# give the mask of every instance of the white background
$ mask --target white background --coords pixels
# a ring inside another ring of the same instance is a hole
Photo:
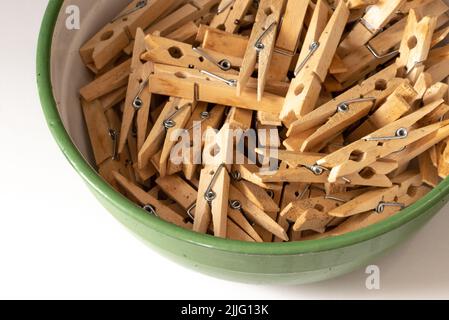
[[[381,291],[370,291],[365,288],[366,275],[363,269],[338,279],[313,285],[288,287],[243,285],[214,279],[185,269],[156,254],[136,239],[100,206],[65,159],[47,129],[36,92],[35,77],[35,54],[38,31],[47,0],[27,0],[20,5],[15,1],[2,1],[0,5],[1,48],[0,53],[0,140],[1,144],[0,169],[0,298],[89,298],[184,299],[262,299],[369,298],[449,298],[449,206],[411,239],[374,263],[381,267]]]

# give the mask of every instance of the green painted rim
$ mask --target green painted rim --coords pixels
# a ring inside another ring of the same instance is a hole
[[[353,245],[360,242],[367,241],[398,228],[416,218],[432,207],[443,201],[444,195],[449,193],[449,179],[445,180],[425,197],[412,206],[392,217],[370,227],[343,235],[324,239],[299,242],[279,243],[248,243],[221,239],[185,230],[146,214],[143,210],[124,197],[107,184],[86,161],[73,143],[64,127],[57,109],[52,90],[50,71],[51,48],[53,34],[58,15],[64,0],[50,0],[42,24],[39,37],[37,56],[37,81],[42,107],[49,127],[56,141],[70,163],[89,185],[129,218],[156,231],[177,239],[213,249],[245,254],[262,255],[294,255],[332,250]]]

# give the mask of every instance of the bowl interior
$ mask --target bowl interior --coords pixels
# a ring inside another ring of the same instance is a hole
[[[51,67],[51,77],[53,88],[53,92],[57,105],[58,110],[64,125],[71,138],[78,149],[90,164],[94,165],[93,156],[82,112],[78,93],[80,88],[92,80],[92,75],[85,67],[79,55],[79,48],[109,21],[110,21],[130,2],[127,0],[65,0],[58,17],[53,37]],[[77,6],[80,10],[81,25],[79,30],[69,30],[66,26],[66,21],[69,15],[64,9],[72,5]]]
[[[81,87],[92,80],[92,75],[84,66],[79,55],[79,48],[103,26],[115,16],[130,0],[65,0],[62,6],[58,16],[53,37],[50,62],[52,91],[58,112],[63,124],[73,143],[89,164],[93,167],[94,162],[80,104],[78,91]],[[234,241],[224,240],[184,231],[174,226],[156,221],[157,219],[144,218],[146,222],[153,226],[157,225],[159,229],[168,234],[205,246],[240,252],[270,254],[288,254],[323,251],[351,245],[383,234],[401,226],[414,219],[431,207],[435,206],[449,194],[449,182],[446,180],[422,200],[395,216],[368,228],[337,237],[314,241],[283,243],[257,244],[241,243],[237,245]],[[130,202],[116,196],[112,188],[106,187],[90,174],[89,183],[103,190],[109,200],[117,206],[130,212],[136,214],[137,207],[130,206]],[[80,8],[81,20],[81,30],[69,30],[66,26],[66,21],[69,16],[65,9],[74,4]],[[44,56],[39,56],[40,64],[45,64],[44,59],[48,59],[48,53]],[[40,89],[44,92],[46,84],[42,84]],[[71,158],[68,151],[64,150],[67,156]],[[60,139],[55,137],[61,145]],[[43,108],[52,108],[47,106]]]

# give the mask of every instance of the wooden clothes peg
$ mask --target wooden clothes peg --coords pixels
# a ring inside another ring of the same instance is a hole
[[[309,1],[303,1],[287,0],[285,11],[279,31],[268,74],[268,80],[285,81],[287,77],[290,67],[298,49],[300,42],[300,37],[304,26],[304,22],[309,5]]]
[[[238,31],[241,25],[242,20],[248,12],[253,2],[252,0],[222,0],[218,8],[217,13],[214,17],[210,24],[210,26],[214,28],[221,29],[227,32],[234,33]]]
[[[236,207],[236,203],[232,203],[230,200],[228,211],[227,210],[228,217],[228,221],[227,228],[228,238],[236,240],[241,240],[255,242],[263,242],[263,240],[255,229],[256,226],[251,225],[243,213],[242,209]],[[192,181],[193,184],[198,187],[200,183],[199,181]],[[190,210],[191,214],[195,215],[195,210]],[[250,238],[250,240],[244,238],[246,237]],[[192,208],[196,207],[195,203]],[[195,196],[196,201],[197,196]]]
[[[425,63],[425,70],[430,76],[434,82],[438,82],[442,81],[449,76],[449,59],[447,53],[449,50],[449,45],[447,45],[442,47],[436,48],[430,51],[429,57]]]
[[[245,197],[238,189],[231,185],[229,191],[229,199],[233,202],[237,201],[248,218],[253,221],[266,230],[285,241],[288,241],[288,237],[287,234],[283,228],[275,222],[275,220]]]
[[[407,80],[395,77],[395,67],[390,68],[379,73],[370,78],[361,84],[349,90],[291,124],[287,136],[295,135],[302,131],[309,129],[326,121],[326,123],[320,127],[306,138],[301,147],[301,151],[308,151],[318,146],[321,142],[331,138],[343,130],[356,121],[364,117],[373,109],[375,109],[383,103],[386,98],[394,92],[398,86],[407,82]]]
[[[397,185],[390,188],[385,188],[369,191],[364,193],[352,200],[343,204],[338,207],[331,210],[327,213],[331,216],[338,217],[347,217],[362,213],[371,211],[376,209],[380,210],[379,205],[384,202],[386,198],[393,199],[389,202],[393,202],[394,198],[399,196],[399,189]],[[398,205],[399,209],[405,206]]]
[[[379,159],[399,151],[405,147],[429,134],[438,130],[443,125],[440,123],[434,124],[426,127],[420,128],[413,127],[418,121],[438,107],[443,101],[441,100],[420,109],[398,120],[351,144],[324,158],[317,161],[317,164],[331,169],[328,181],[333,182],[340,178],[358,171]]]
[[[219,52],[226,56],[240,58],[243,60],[248,44],[248,38],[241,35],[234,34],[217,29],[212,28],[209,26],[204,25],[200,25],[197,35],[196,40],[199,43],[201,43],[201,47],[205,49],[214,52]]]
[[[277,30],[280,24],[280,20],[285,0],[262,0],[259,4],[258,11],[246,52],[241,67],[237,85],[237,96],[241,95],[255,69],[256,64],[258,61],[258,75],[257,100],[261,101],[264,94],[265,86],[272,57],[275,45]]]
[[[316,53],[313,51],[318,49],[318,42],[325,29],[331,15],[332,11],[326,3],[327,1],[319,0],[313,9],[313,13],[308,22],[307,14],[304,21],[308,28],[300,52],[297,62],[295,66],[294,71],[295,75],[297,75],[299,69],[304,67],[304,61],[306,61],[308,57]],[[310,13],[310,7],[307,13],[311,14]],[[309,0],[309,8],[311,4]]]
[[[99,97],[100,102],[103,107],[105,111],[111,108],[112,108],[124,100],[125,101],[127,88],[128,87],[124,86],[109,93],[100,98]]]
[[[336,236],[362,229],[386,219],[396,214],[400,210],[400,206],[390,206],[388,207],[384,207],[384,211],[380,214],[376,211],[370,211],[352,216],[335,228],[323,234],[306,238],[304,240],[320,239],[331,236]],[[431,191],[427,186],[421,186],[414,191],[413,196],[406,195],[395,200],[399,201],[393,204],[404,204],[408,206],[414,203]],[[394,201],[394,195],[388,195],[384,198],[384,202],[390,201]]]
[[[342,58],[344,65],[348,67],[348,71],[341,73],[333,75],[344,88],[348,87],[376,69],[379,66],[395,58],[399,53],[399,48],[405,28],[407,24],[408,17],[405,17],[400,20],[377,35],[365,45],[353,50],[343,58]],[[447,5],[440,1],[435,1],[430,4],[426,4],[417,8],[420,16],[434,16],[438,17],[437,28],[443,26],[448,20],[446,13],[448,9]],[[432,48],[443,40],[446,30],[444,29],[434,35],[432,43]]]
[[[187,68],[205,70],[212,72],[223,72],[237,74],[231,67],[237,67],[242,62],[237,58],[230,57],[216,52],[212,53],[206,49],[193,47],[192,45],[161,37],[152,35],[148,35],[145,40],[148,50],[142,55],[142,59],[156,63]]]
[[[163,19],[159,21],[145,30],[145,34],[152,34],[157,31],[162,37],[172,32],[184,24],[190,21],[198,19],[210,12],[221,0],[192,0],[187,3]]]
[[[163,0],[149,1],[133,0],[122,12],[85,44],[80,50],[81,56],[85,64],[93,64],[98,71],[104,67],[120,54],[123,49],[128,45],[133,38],[138,28],[145,28],[153,23],[171,7],[177,1],[173,0]]]
[[[418,21],[415,10],[410,10],[407,25],[405,29],[402,42],[399,49],[400,55],[396,63],[399,68],[405,68],[406,75],[413,83],[417,80],[419,75],[424,71],[424,66],[423,62],[427,59],[431,46],[432,38],[437,22],[437,17],[425,17]]]
[[[181,42],[188,43],[193,43],[197,33],[199,29],[195,22],[191,21],[189,21],[176,30],[165,36],[169,39]]]
[[[433,165],[430,157],[430,153],[429,151],[425,151],[425,152],[418,156],[419,166],[420,172],[424,183],[432,187],[436,187],[441,181],[440,176],[439,178],[438,168]]]
[[[133,163],[129,148],[126,148],[119,156],[117,150],[120,128],[120,119],[117,113],[114,109],[109,109],[104,112],[104,116],[108,125],[108,134],[109,138],[105,140],[110,142],[112,153],[105,161],[98,165],[98,171],[102,178],[106,181],[113,187],[120,192],[123,192],[115,180],[112,172],[118,172],[134,182],[136,178],[135,172],[133,167]],[[103,132],[90,129],[90,133],[91,139],[103,139],[104,137]],[[96,122],[94,126],[98,129]],[[103,128],[100,124],[99,129]],[[97,118],[99,122],[102,119]],[[125,193],[123,194],[129,195]]]
[[[296,200],[304,199],[309,198],[310,189],[310,185],[306,184],[298,183],[287,183],[283,188],[280,201],[280,205],[281,211],[292,202]],[[284,230],[291,232],[289,236],[291,240],[296,239],[301,236],[301,232],[292,232],[291,231],[291,227],[289,221],[283,216],[280,213],[277,218],[277,223],[284,228]],[[273,241],[278,242],[284,241],[282,239],[275,237]]]
[[[163,204],[153,196],[143,190],[137,186],[128,179],[118,173],[114,173],[114,176],[117,182],[128,192],[133,195],[134,198],[137,199],[140,205],[147,208],[150,212],[152,214],[166,221],[174,224],[185,229],[192,229],[192,225],[190,222],[186,222],[184,218],[180,215],[167,206]]]
[[[334,54],[344,30],[347,21],[349,16],[349,10],[344,2],[341,0],[338,6],[328,23],[319,40],[314,46],[319,46],[305,63],[301,61],[300,64],[304,64],[292,81],[281,113],[280,118],[290,123],[297,118],[306,114],[313,110],[320,94],[322,81],[324,82]]]
[[[134,51],[131,64],[131,69],[128,84],[124,112],[122,122],[120,139],[119,144],[119,153],[122,153],[123,149],[128,138],[129,133],[133,124],[134,117],[137,112],[137,142],[139,151],[143,144],[147,134],[150,107],[151,101],[151,95],[148,89],[148,81],[150,74],[153,70],[153,63],[151,62],[143,63],[140,57],[146,50],[144,39],[144,32],[139,28],[136,33],[136,37]]]
[[[148,28],[144,29],[145,34],[149,35],[150,34],[166,37],[180,28],[184,25],[189,22],[195,21],[203,16],[207,15],[212,8],[217,4],[219,0],[178,0],[167,11],[168,14],[164,15],[155,23],[151,24]],[[124,50],[125,54],[130,54],[133,45],[132,41]]]
[[[245,131],[250,129],[251,127],[253,115],[253,111],[234,107],[230,109],[230,110],[227,117],[226,122],[229,123],[230,127],[234,129],[239,129]]]
[[[209,111],[207,107],[209,104],[200,102],[193,112],[191,117],[188,122],[186,127],[190,138],[190,147],[187,152],[188,156],[183,161],[183,171],[186,179],[191,181],[195,176],[198,167],[201,162],[201,158],[202,148],[204,147],[205,139],[202,135],[203,132],[206,132],[207,128],[219,128],[222,124],[226,108],[222,106],[217,105]]]
[[[409,83],[406,82],[401,85],[387,98],[386,102],[382,105],[364,122],[348,136],[347,141],[352,142],[356,141],[388,124],[397,120],[404,115],[412,110],[411,102],[415,100],[418,94]]]
[[[261,101],[257,101],[257,94],[255,89],[245,88],[241,95],[237,96],[235,90],[237,81],[237,77],[226,73],[205,73],[205,70],[198,70],[155,64],[155,72],[150,77],[151,86],[150,91],[155,94],[168,95],[187,99],[200,101],[253,110],[264,111],[275,114],[280,112],[282,105],[284,101],[284,97],[274,94],[266,93]]]
[[[288,151],[278,151],[277,157],[291,166],[290,168],[282,168],[274,172],[265,172],[259,173],[259,177],[265,182],[281,182],[286,181],[292,183],[305,183],[309,184],[316,183],[326,184],[329,180],[329,171],[316,163],[325,156],[323,154],[303,153]],[[397,169],[398,164],[394,161],[378,161],[335,181],[338,185],[343,185],[347,184],[352,185],[369,186],[388,187],[392,184],[390,180],[386,175]]]
[[[330,211],[328,215],[339,217],[346,217],[358,214],[375,210],[379,214],[383,213],[386,207],[394,207],[396,212],[411,204],[416,193],[416,189],[422,185],[422,178],[419,172],[411,171],[407,171],[392,180],[395,184],[392,188],[374,190],[364,193],[352,200]],[[387,198],[392,200],[386,201]],[[404,202],[399,202],[401,200]]]
[[[130,76],[131,59],[129,59],[119,65],[108,72],[102,75],[87,85],[80,89],[80,94],[82,98],[89,102],[102,97],[128,84],[129,74]]]
[[[236,180],[234,177],[233,185],[253,203],[265,212],[270,213],[276,213],[280,210],[278,205],[272,199],[267,191],[261,187],[257,185],[242,179],[239,176]],[[238,172],[237,170],[232,172]]]
[[[379,2],[369,7],[364,15],[351,31],[343,40],[338,49],[338,53],[343,57],[350,53],[351,51],[363,46],[377,34],[391,19],[400,7],[404,4],[405,0],[379,0]]]
[[[300,231],[312,230],[319,233],[325,233],[327,225],[336,218],[328,214],[330,211],[353,199],[366,190],[360,189],[344,193],[325,196],[299,200],[297,200],[288,205],[280,214],[293,223],[293,230]]]
[[[398,162],[399,166],[401,166],[416,158],[423,153],[442,141],[446,139],[449,135],[449,121],[445,120],[446,121],[441,122],[441,128],[434,132],[424,137],[408,146],[408,147],[400,152],[395,153],[390,155],[386,159],[392,160]]]
[[[248,159],[245,159],[244,163],[233,164],[233,170],[239,173],[239,176],[244,180],[261,187],[262,188],[267,190],[271,190],[275,192],[282,190],[282,185],[276,184],[264,183],[261,178],[256,174],[260,172],[260,168],[254,164],[250,164]]]
[[[160,149],[164,144],[166,140],[170,140],[171,133],[176,129],[184,126],[189,118],[194,107],[192,100],[184,100],[175,98],[169,100],[165,105],[162,111],[154,125],[138,155],[138,160],[139,168],[142,169],[148,164],[151,159]],[[165,162],[167,151],[168,145],[165,149],[163,159]],[[171,142],[167,142],[169,145]]]
[[[321,125],[326,122],[327,122],[328,118],[335,114],[336,110],[340,104],[362,97],[367,97],[373,91],[382,91],[389,88],[389,82],[397,77],[396,75],[397,71],[396,66],[390,66],[350,89],[341,94],[335,98],[318,107],[310,113],[303,116],[298,119],[289,126],[288,136],[295,135],[299,133]]]
[[[86,124],[94,156],[97,166],[101,165],[105,161],[110,158],[117,158],[118,156],[117,151],[119,132],[114,130],[111,126],[105,114],[105,112],[99,100],[94,100],[90,102],[81,99],[81,103]]]
[[[193,101],[187,100],[181,100],[180,106],[169,118],[164,121],[164,126],[166,129],[166,137],[162,147],[159,162],[159,173],[162,177],[168,174],[172,174],[182,170],[182,162],[177,163],[178,171],[173,172],[169,172],[169,168],[172,161],[168,162],[173,148],[178,142],[179,138],[180,138],[187,133],[184,129],[197,105]]]
[[[197,191],[183,179],[175,174],[171,176],[159,177],[156,182],[164,193],[179,204],[183,208],[190,219],[195,220],[195,204],[197,197]],[[231,208],[227,223],[227,238],[234,240],[239,240],[253,242],[255,241],[262,242],[262,240],[258,235],[250,224],[240,212],[235,212]]]
[[[234,147],[233,139],[229,125],[224,125],[218,133],[213,132],[209,129],[206,134],[206,141],[203,153],[203,160],[205,167],[201,171],[200,180],[196,205],[196,215],[194,225],[194,231],[205,233],[212,219],[214,228],[214,235],[218,237],[226,237],[226,225],[229,195],[230,179],[228,172],[229,166],[233,161]]]
[[[347,1],[348,8],[352,10],[357,9],[368,7],[368,6],[377,4],[380,1],[378,0],[347,0],[346,3]]]

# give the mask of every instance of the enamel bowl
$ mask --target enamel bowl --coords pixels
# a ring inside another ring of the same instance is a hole
[[[126,0],[50,0],[42,25],[37,56],[37,75],[42,107],[51,132],[68,160],[98,199],[113,216],[153,249],[187,267],[213,276],[242,282],[288,284],[308,283],[332,278],[352,271],[365,265],[414,233],[442,208],[448,198],[449,190],[449,182],[445,181],[419,202],[390,218],[370,227],[344,235],[326,239],[291,243],[247,243],[225,240],[184,230],[151,216],[115,191],[101,179],[91,165],[93,158],[91,154],[78,96],[79,88],[91,80],[89,73],[83,65],[78,52],[80,46],[118,13],[130,1]],[[68,30],[66,26],[67,15],[66,10],[68,5],[76,5],[81,9],[81,30]]]

